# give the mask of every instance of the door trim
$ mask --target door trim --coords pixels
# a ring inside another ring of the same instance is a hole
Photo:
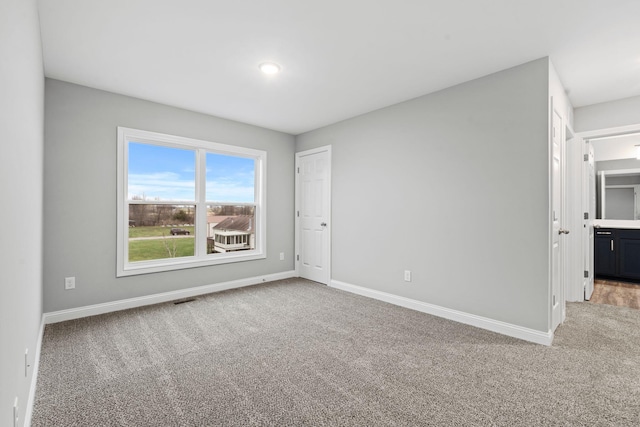
[[[579,136],[586,140],[595,139],[613,136],[620,136],[632,133],[636,133],[640,132],[640,123],[637,124],[605,128],[587,131],[574,132]]]
[[[549,329],[553,331],[564,322],[566,315],[566,297],[565,292],[567,268],[567,243],[563,237],[555,234],[567,227],[566,220],[567,215],[566,190],[566,133],[565,120],[556,108],[554,97],[550,98],[549,144],[548,148],[549,164],[549,262],[548,305],[549,303],[548,320]],[[554,133],[554,125],[557,115],[559,119],[559,158],[559,175],[554,177]],[[559,270],[556,296],[559,307],[555,308],[554,299],[554,270],[556,266],[554,258],[554,238],[558,238],[558,256],[557,261]],[[554,227],[554,194],[555,178],[559,179],[559,207],[560,214],[557,220],[558,231]]]
[[[301,189],[298,170],[299,172],[300,159],[305,156],[323,152],[327,152],[328,156],[328,165],[329,169],[328,180],[328,209],[329,233],[327,245],[327,272],[326,285],[329,285],[332,279],[332,224],[332,156],[332,145],[328,145],[295,153],[295,167],[294,171],[295,177],[295,205],[294,209],[295,227],[295,250],[294,261],[296,277],[300,277],[300,219],[298,215],[300,208],[300,193]]]

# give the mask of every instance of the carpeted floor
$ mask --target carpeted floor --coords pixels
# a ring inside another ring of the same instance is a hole
[[[198,297],[195,301],[177,305],[169,303],[49,325],[45,328],[32,426],[285,426],[532,426],[537,425],[640,426],[640,310],[587,303],[568,304],[568,319],[557,331],[553,347],[537,345],[297,279],[291,279]]]

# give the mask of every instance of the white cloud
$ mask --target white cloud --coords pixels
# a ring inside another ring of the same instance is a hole
[[[230,179],[228,180],[206,181],[207,189],[206,194],[207,200],[221,202],[254,202],[254,187],[243,183]]]
[[[177,201],[195,201],[195,185],[193,180],[181,179],[180,174],[172,172],[161,172],[163,173],[139,174],[129,174],[128,189],[128,194],[130,201],[134,197],[144,196],[144,200]],[[206,196],[208,201],[250,203],[254,202],[253,173],[240,173],[233,176],[219,178],[215,180],[207,180],[206,185]],[[245,175],[241,180],[240,175]]]
[[[181,200],[190,201],[195,199],[195,185],[193,180],[189,180],[181,179],[180,174],[169,172],[160,172],[162,173],[140,174],[129,174],[128,190],[129,200],[136,196],[144,196],[146,200]]]

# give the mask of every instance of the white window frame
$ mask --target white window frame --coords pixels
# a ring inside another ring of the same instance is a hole
[[[253,260],[266,258],[266,169],[267,155],[265,151],[160,133],[122,127],[117,127],[118,154],[117,177],[117,277],[159,272]],[[194,234],[194,256],[131,262],[128,261],[129,240],[128,160],[128,145],[130,141],[192,150],[196,150],[195,201],[152,201],[151,204],[194,205],[196,210]],[[232,205],[247,205],[247,203],[235,203],[207,201],[205,185],[206,179],[205,160],[206,152],[254,158],[255,164],[254,203],[248,204],[255,207],[254,219],[255,223],[255,249],[225,253],[207,254],[207,204]]]

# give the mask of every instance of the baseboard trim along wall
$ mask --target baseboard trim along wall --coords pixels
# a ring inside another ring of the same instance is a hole
[[[32,367],[32,371],[31,382],[27,401],[24,425],[26,427],[31,425],[31,420],[35,401],[35,397],[39,368],[39,364],[42,344],[45,324],[45,318],[43,313],[41,321],[37,343]]]
[[[345,291],[379,300],[407,308],[444,318],[483,329],[535,343],[550,346],[553,340],[553,332],[549,331],[547,333],[492,319],[467,313],[395,295],[363,287],[342,282],[332,279],[329,286]]]
[[[69,309],[46,313],[43,315],[45,324],[49,324],[69,320],[112,312],[181,299],[216,292],[248,286],[266,282],[296,277],[296,271],[292,270],[284,272],[248,278],[214,284],[155,294],[105,303]]]

